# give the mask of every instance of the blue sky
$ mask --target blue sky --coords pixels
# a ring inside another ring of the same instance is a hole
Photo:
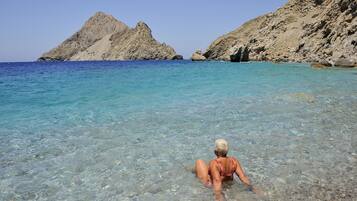
[[[125,1],[119,0],[61,0],[57,1],[51,0],[0,0],[0,61],[31,61],[36,59],[44,52],[54,47],[80,29],[84,22],[97,11],[102,11],[112,15],[133,28],[138,21],[144,21],[151,27],[154,37],[161,42],[165,42],[175,48],[176,52],[188,59],[195,49],[205,49],[214,40],[221,35],[233,30],[246,21],[258,16],[275,10],[287,2],[287,0],[169,0],[129,0]]]

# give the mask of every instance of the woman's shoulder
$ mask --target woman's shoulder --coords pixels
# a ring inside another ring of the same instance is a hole
[[[213,167],[217,168],[218,167],[219,168],[221,164],[222,160],[221,162],[219,158],[218,158],[211,160],[209,163],[209,168],[213,168]]]
[[[218,163],[217,159],[214,159],[210,161],[208,165],[208,169],[210,173],[211,172],[215,170],[218,170],[219,168],[219,161]]]
[[[218,163],[218,159],[216,158],[217,159],[213,159],[209,162],[209,166],[214,165],[216,165]]]
[[[238,163],[238,159],[234,157],[228,157],[231,163],[235,165],[239,164]]]

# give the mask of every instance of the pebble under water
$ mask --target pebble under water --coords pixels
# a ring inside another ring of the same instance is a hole
[[[266,196],[262,198],[246,190],[239,181],[224,185],[224,193],[227,200],[357,200],[357,69],[339,69],[317,70],[303,64],[245,63],[170,61],[142,61],[138,62],[100,62],[0,63],[0,201],[23,200],[66,200],[70,201],[95,200],[147,201],[168,200],[213,200],[213,191],[202,186],[190,171],[196,159],[213,160],[214,139],[225,138],[230,142],[230,154],[238,158],[250,179],[265,192]]]

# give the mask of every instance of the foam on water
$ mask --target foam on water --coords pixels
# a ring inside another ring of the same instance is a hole
[[[74,62],[52,63],[0,63],[0,200],[209,200],[213,198],[211,190],[203,187],[189,170],[195,160],[201,158],[207,160],[213,159],[213,143],[216,138],[226,138],[230,143],[231,149],[230,154],[239,158],[247,174],[255,184],[264,190],[269,200],[356,200],[357,177],[357,78],[355,70],[314,70],[303,64],[231,63],[211,62],[195,63],[184,61],[180,62]],[[225,186],[224,190],[227,200],[256,200],[257,196],[245,190],[241,183]]]

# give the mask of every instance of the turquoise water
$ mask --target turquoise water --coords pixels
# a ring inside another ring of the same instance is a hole
[[[0,63],[0,200],[212,200],[212,190],[203,187],[189,170],[196,159],[213,159],[213,143],[216,138],[226,138],[231,144],[230,154],[238,157],[247,174],[254,183],[266,192],[266,200],[355,200],[357,196],[357,71],[345,69],[315,70],[303,64],[239,63],[210,62],[194,63],[186,61],[174,62],[79,62],[45,63]],[[256,196],[244,188],[240,182],[225,186],[224,191],[227,200],[258,200]]]

